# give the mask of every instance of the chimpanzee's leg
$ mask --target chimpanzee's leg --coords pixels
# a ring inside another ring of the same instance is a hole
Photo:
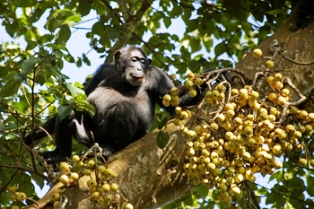
[[[41,154],[47,161],[47,163],[54,163],[59,162],[65,160],[71,156],[72,150],[72,134],[74,130],[73,129],[75,128],[72,124],[75,115],[73,111],[69,116],[60,121],[59,117],[57,116],[56,115],[55,124],[55,149],[52,151],[41,152]]]
[[[105,117],[102,119],[97,130],[94,131],[95,135],[95,141],[99,143],[102,148],[104,149],[103,153],[106,158],[118,150],[120,150],[129,144],[134,140],[134,136],[137,134],[139,122],[136,113],[134,105],[126,101],[122,101],[117,104],[113,106],[105,113]]]
[[[27,145],[29,145],[33,144],[33,142],[37,141],[47,136],[47,133],[52,134],[53,134],[55,129],[56,119],[57,115],[55,115],[55,116],[51,118],[43,124],[41,128],[38,128],[34,129],[34,131],[26,136],[24,139],[24,143]]]

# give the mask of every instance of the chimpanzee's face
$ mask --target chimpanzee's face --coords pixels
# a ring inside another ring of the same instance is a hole
[[[147,70],[148,69],[151,62],[151,60],[147,58],[143,51],[141,49],[137,48],[131,48],[131,50],[125,51],[121,50],[116,52],[115,54],[116,62],[119,62],[119,66],[123,69],[116,69],[118,70],[122,70],[122,78],[126,80],[130,85],[134,86],[138,86],[142,85],[143,82],[145,82],[145,78]]]

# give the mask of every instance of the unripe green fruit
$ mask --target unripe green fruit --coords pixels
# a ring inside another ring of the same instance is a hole
[[[195,133],[199,135],[203,133],[203,130],[201,125],[198,125],[194,127],[194,131],[197,132]]]
[[[24,201],[26,198],[26,194],[23,192],[17,192],[16,194],[17,200],[22,201]]]
[[[98,192],[93,192],[92,195],[92,197],[96,200],[100,198],[101,196],[102,195]]]
[[[302,133],[299,131],[295,131],[293,134],[294,137],[298,139],[300,139],[302,137]]]
[[[93,180],[91,179],[87,181],[87,185],[89,188],[94,187],[98,186],[97,185],[97,184],[96,180]]]
[[[77,166],[76,164],[77,168],[83,168],[85,165],[83,161],[81,161],[77,162]]]
[[[194,156],[195,154],[195,150],[192,148],[188,148],[187,150],[187,154],[186,152],[187,156]]]
[[[301,158],[299,161],[299,164],[302,166],[306,166],[307,164],[307,160],[305,158]]]
[[[13,194],[17,191],[17,187],[15,186],[11,186],[7,188],[9,192]]]
[[[207,91],[206,94],[206,98],[211,98],[213,96],[213,92],[211,91]]]
[[[106,168],[105,166],[101,165],[99,167],[98,165],[98,169],[97,167],[99,173],[101,174],[105,173],[107,169]]]
[[[55,201],[53,204],[53,206],[55,209],[59,208],[59,201]]]
[[[86,176],[91,175],[92,171],[93,170],[88,169],[84,169],[84,175],[88,175]]]
[[[277,73],[274,75],[274,79],[278,81],[281,81],[283,76],[282,75],[281,73]]]
[[[207,157],[211,154],[210,153],[207,149],[203,149],[202,151],[202,155],[206,157]]]
[[[231,185],[231,190],[233,194],[240,194],[241,192],[240,188],[235,185]]]
[[[217,120],[220,122],[224,122],[225,120],[225,115],[222,113],[221,113],[217,116]]]
[[[290,94],[290,90],[285,88],[286,89],[283,89],[281,90],[281,94],[286,97],[288,97]]]
[[[253,56],[256,58],[258,58],[262,56],[262,50],[257,48],[258,49],[254,49],[253,52]]]
[[[169,101],[162,100],[162,103],[164,107],[169,107],[171,104],[171,102]]]
[[[170,74],[169,77],[170,79],[174,80],[176,77],[176,75],[174,74]]]
[[[175,110],[176,114],[180,114],[182,112],[182,108],[180,107],[176,107]]]
[[[16,195],[17,193],[13,194],[10,194],[10,199],[14,201],[18,200],[17,199]]]
[[[270,60],[269,60],[267,61],[266,61],[265,65],[267,69],[269,69],[273,68],[274,64],[274,62]]]
[[[12,206],[11,209],[19,209],[19,206]]]
[[[252,90],[251,93],[251,97],[255,99],[257,99],[259,97],[259,93],[256,91]]]
[[[223,192],[227,191],[227,187],[228,188],[226,184],[220,184],[219,186],[219,190]]]
[[[225,90],[225,86],[224,85],[220,83],[220,84],[217,85],[216,88],[219,92],[223,92]]]
[[[203,83],[203,80],[202,79],[198,77],[197,79],[196,77],[195,84],[199,86]]]
[[[275,144],[272,149],[273,153],[277,156],[282,154],[282,148],[281,144]]]
[[[178,95],[179,91],[180,90],[176,87],[172,87],[170,91],[171,95],[173,96]]]
[[[102,188],[104,192],[109,192],[110,190],[110,185],[106,183],[104,184],[103,184]]]
[[[278,161],[279,160],[275,160],[273,161],[274,167],[274,168],[278,168],[276,169],[281,168],[282,168],[283,165],[282,162]]]
[[[110,186],[110,190],[113,192],[117,192],[119,188],[119,186],[115,183],[111,183]]]
[[[193,130],[189,130],[187,133],[187,135],[191,138],[193,138],[197,136],[196,132]]]
[[[298,117],[302,119],[306,119],[306,118],[308,115],[307,111],[303,110],[300,110],[298,113]]]
[[[203,163],[207,165],[208,164],[209,164],[211,160],[210,159],[209,157],[205,157],[202,161]],[[208,156],[209,156],[209,155],[208,154]]]
[[[231,90],[231,95],[233,96],[239,94],[239,90],[234,88],[232,89]]]
[[[243,175],[239,173],[236,173],[236,175],[234,177],[235,182],[239,183],[243,181],[244,179]]]
[[[72,162],[75,163],[79,162],[80,158],[78,155],[73,155],[72,158]]]
[[[163,100],[167,102],[170,102],[171,100],[171,96],[168,94],[167,94],[163,96]]]
[[[87,167],[92,168],[95,166],[95,161],[93,160],[89,160],[87,164]]]
[[[190,71],[188,71],[187,76],[188,79],[193,80],[195,77],[194,73]]]
[[[187,111],[182,111],[180,114],[180,119],[183,120],[188,118],[188,115]]]
[[[244,129],[244,134],[247,136],[251,136],[253,134],[253,130],[251,126],[246,126]]]
[[[133,205],[129,203],[127,203],[124,207],[124,209],[133,209]]]
[[[194,85],[193,81],[189,80],[187,80],[184,85],[186,85],[184,86],[190,89],[194,86]]]
[[[197,91],[195,89],[191,89],[188,93],[190,97],[194,97],[197,96]]]
[[[179,96],[176,95],[171,97],[171,102],[175,103],[179,103]]]
[[[113,198],[114,197],[110,194],[106,194],[103,198],[105,202],[110,202]]]
[[[79,179],[79,174],[75,172],[72,172],[70,176],[71,179],[75,181]]]
[[[285,97],[281,96],[280,95],[277,99],[277,103],[280,105],[284,105],[287,101]]]
[[[58,201],[60,198],[60,194],[58,193],[54,193],[53,196],[52,196],[54,201]]]
[[[68,171],[69,171],[70,167],[69,169],[69,164],[66,162],[61,162],[60,165],[60,169],[65,172]]]
[[[221,93],[217,90],[213,90],[212,93],[212,95],[213,99],[218,100],[218,98],[220,94]]]
[[[62,175],[60,178],[60,182],[64,184],[65,185],[67,185],[69,183],[69,179],[67,175]]]

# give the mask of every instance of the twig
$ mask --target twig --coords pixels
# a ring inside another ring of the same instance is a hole
[[[314,64],[314,61],[306,62],[300,62],[296,61],[291,58],[287,56],[282,53],[281,52],[282,57],[287,60],[295,64],[302,65],[310,65]]]

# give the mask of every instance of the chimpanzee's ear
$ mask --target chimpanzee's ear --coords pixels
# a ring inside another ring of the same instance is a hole
[[[149,58],[147,58],[149,66],[152,62],[153,61]]]
[[[121,54],[122,56],[122,51],[118,50],[119,51],[116,51],[114,55],[115,59],[115,63],[116,62],[120,59]]]

